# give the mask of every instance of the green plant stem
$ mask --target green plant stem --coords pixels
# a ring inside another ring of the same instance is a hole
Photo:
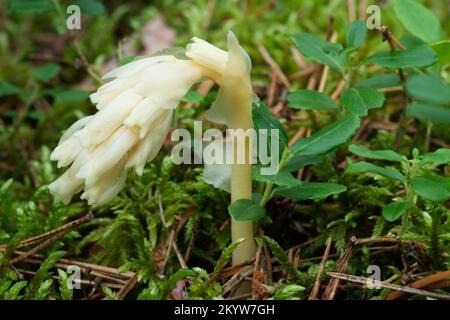
[[[439,219],[439,215],[435,212],[433,212],[432,217],[431,236],[431,240],[432,258],[435,265],[436,266],[438,266],[439,262],[439,242],[438,235]]]
[[[429,121],[427,122],[426,131],[426,135],[425,139],[424,148],[423,152],[426,153],[429,151],[429,147],[431,138],[432,127],[433,125],[431,121]]]
[[[273,182],[267,182],[265,185],[264,192],[262,197],[260,201],[260,207],[264,207],[271,198],[273,196],[273,192],[272,190],[273,186]],[[286,147],[284,151],[283,152],[280,162],[278,165],[277,169],[277,173],[281,170],[288,161],[290,158],[290,153],[289,148]]]

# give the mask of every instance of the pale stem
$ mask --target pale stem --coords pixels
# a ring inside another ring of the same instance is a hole
[[[234,156],[234,162],[232,166],[231,189],[231,202],[241,199],[252,199],[252,169],[251,158],[252,142],[248,136],[245,140],[245,164],[238,164]],[[241,238],[247,239],[237,247],[233,253],[232,261],[233,265],[239,264],[254,257],[256,253],[256,245],[254,239],[253,221],[237,221],[231,218],[231,231],[232,241],[235,241]],[[251,127],[251,119],[248,125],[244,125],[245,128]],[[234,144],[235,155],[237,151],[237,143]],[[235,142],[237,141],[235,137]]]
[[[247,239],[237,247],[233,253],[233,257],[232,261],[233,265],[239,264],[254,257],[256,252],[256,246],[253,237],[254,237],[253,222],[249,221],[241,222],[231,218],[231,231],[232,241],[235,241],[241,238]],[[232,168],[231,189],[231,201],[233,202],[240,199],[251,199],[252,195],[251,164],[233,164]]]

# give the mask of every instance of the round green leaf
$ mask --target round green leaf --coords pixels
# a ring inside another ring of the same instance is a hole
[[[47,64],[41,67],[37,68],[32,71],[32,77],[36,80],[38,80],[44,82],[48,81],[56,76],[59,72],[61,68],[58,64],[50,63]]]
[[[376,90],[372,88],[366,87],[357,87],[359,88],[355,88],[367,107],[367,109],[378,108],[383,106],[385,99],[384,95]]]
[[[424,154],[422,157],[421,163],[424,164],[429,164],[440,165],[450,163],[450,149],[442,148],[430,153]]]
[[[17,94],[21,92],[21,88],[17,87],[16,85],[12,84],[7,81],[3,80],[0,80],[0,98],[1,96],[12,95]]]
[[[423,198],[432,201],[444,201],[450,198],[450,178],[446,178],[438,176],[432,176],[425,176],[417,177],[413,178],[411,182],[412,190]]]
[[[240,221],[254,221],[263,218],[266,214],[265,208],[262,207],[257,203],[253,200],[247,199],[240,199],[235,201],[229,205],[228,210],[230,214],[235,220]]]
[[[358,20],[352,22],[347,33],[347,40],[348,48],[352,49],[356,49],[360,47],[365,40],[367,35],[367,30],[366,23],[362,21]]]
[[[341,103],[344,107],[345,109],[354,114],[358,116],[365,116],[368,114],[368,110],[366,105],[364,101],[357,90],[353,88],[349,88],[349,89],[344,90],[341,95]]]
[[[434,75],[422,74],[418,74],[413,76],[407,81],[406,85],[406,89],[409,94],[418,100],[429,102],[436,104],[446,104],[450,103],[450,85],[446,84],[438,77]]]
[[[450,64],[450,40],[445,40],[432,44],[431,46],[432,48],[436,53],[438,57],[438,62],[442,65]]]
[[[416,1],[412,0],[396,0],[394,4],[394,11],[399,20],[408,32],[422,40],[428,43],[440,40],[442,36],[439,19],[437,17],[432,11]]]
[[[402,202],[394,202],[387,205],[383,208],[383,216],[387,221],[391,222],[395,221],[401,217],[404,214],[408,207],[408,202],[404,201],[400,201]]]
[[[346,59],[342,49],[341,45],[328,42],[316,36],[309,33],[304,32],[300,32],[293,35],[292,37],[296,45],[305,56],[309,58],[322,64],[328,65],[332,68],[340,70],[344,69]]]

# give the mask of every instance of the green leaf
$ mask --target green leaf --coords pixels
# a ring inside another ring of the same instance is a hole
[[[367,61],[381,66],[388,69],[398,69],[410,67],[426,67],[432,65],[436,60],[436,53],[432,49],[425,45],[410,49],[391,52],[390,51],[384,52],[379,52],[367,58]]]
[[[95,15],[104,15],[105,13],[105,8],[101,2],[94,0],[78,0],[74,2],[71,4],[77,5],[79,6],[82,14]]]
[[[274,257],[276,258],[281,265],[286,271],[289,279],[294,280],[302,281],[302,278],[300,273],[292,264],[289,260],[287,256],[281,246],[273,239],[269,237],[264,235],[263,238],[264,240],[270,248]]]
[[[366,23],[362,21],[358,20],[355,21],[350,24],[347,34],[347,40],[348,48],[353,49],[357,49],[362,45],[365,40],[367,36],[367,30]]]
[[[419,103],[414,103],[409,105],[408,106],[407,113],[408,115],[419,119],[425,121],[430,121],[437,124],[443,124],[450,125],[450,107],[444,107],[436,106],[431,104]]]
[[[187,93],[182,99],[182,101],[189,103],[199,103],[203,101],[204,100],[204,96],[202,96],[198,91],[194,90],[191,90],[187,92]]]
[[[341,94],[341,103],[344,107],[345,109],[354,114],[361,117],[366,116],[367,116],[368,112],[368,109],[362,98],[357,90],[353,88],[349,88],[344,90]]]
[[[284,168],[280,170],[280,171],[273,175],[263,175],[261,172],[261,167],[262,166],[258,165],[253,168],[252,172],[252,176],[253,180],[261,182],[271,182],[277,185],[282,186],[292,186],[297,185],[301,183],[301,181],[296,179],[290,172]]]
[[[428,176],[415,177],[411,180],[411,184],[413,191],[423,198],[432,201],[444,201],[450,198],[450,178],[446,177],[428,175]]]
[[[46,12],[53,11],[55,8],[51,0],[10,0],[9,3],[9,8],[12,12],[21,13],[41,13]]]
[[[283,170],[290,171],[288,172],[293,172],[298,170],[303,167],[306,166],[313,164],[318,164],[323,162],[323,161],[322,157],[318,156],[308,155],[295,155],[290,158],[288,162],[284,165]]]
[[[398,202],[394,202],[387,205],[383,208],[383,216],[387,221],[392,222],[397,220],[404,214],[408,207],[408,202],[406,201],[402,201]]]
[[[49,63],[41,67],[37,68],[32,71],[32,77],[36,80],[38,80],[44,82],[48,81],[54,77],[58,74],[60,70],[60,66],[57,64],[51,63]]]
[[[19,295],[22,290],[22,289],[26,287],[28,283],[27,281],[19,281],[15,283],[14,284],[14,285],[9,288],[4,294],[4,300],[17,300],[20,298]]]
[[[446,104],[450,103],[450,85],[446,84],[438,77],[434,75],[428,74],[418,74],[413,76],[407,81],[406,85],[406,89],[409,94],[416,99],[419,100],[436,104]]]
[[[86,100],[89,96],[89,92],[85,90],[77,89],[64,89],[62,90],[54,93],[53,96],[57,102],[75,102],[82,101]]]
[[[261,207],[258,203],[253,200],[247,199],[240,199],[235,201],[229,205],[228,210],[230,214],[235,220],[240,221],[255,221],[263,218],[266,214],[265,208]]]
[[[345,56],[341,45],[328,42],[316,36],[309,33],[304,32],[300,32],[293,35],[292,37],[296,45],[305,56],[313,60],[318,62],[329,66],[334,69],[343,70],[346,62]]]
[[[407,49],[411,49],[425,44],[427,43],[414,36],[410,34],[405,34],[407,35],[402,36],[399,40],[403,46]]]
[[[423,164],[427,164],[440,165],[450,163],[450,149],[442,148],[439,149],[433,152],[422,155],[422,159],[421,162]]]
[[[285,285],[280,286],[282,287],[277,286],[277,290],[274,293],[272,297],[273,300],[295,300],[299,299],[299,295],[304,291],[306,290],[306,288],[295,284],[287,284]]]
[[[116,292],[115,292],[109,287],[108,287],[106,283],[102,283],[100,287],[102,293],[103,293],[107,300],[119,300],[119,299]]]
[[[183,269],[179,269],[178,271],[171,275],[168,281],[168,289],[171,290],[175,288],[177,284],[177,282],[187,277],[192,277],[196,275],[196,274],[193,270],[186,268],[181,268]]]
[[[326,110],[331,109],[337,109],[337,105],[335,101],[327,95],[321,92],[313,90],[301,90],[299,91],[293,92],[288,95],[288,99],[290,106],[295,109],[301,109],[299,108],[308,109]]]
[[[66,272],[58,268],[57,270],[59,278],[59,289],[61,296],[62,300],[72,300],[73,296],[73,290],[69,288],[68,281],[68,276]]]
[[[358,87],[360,88],[355,88],[367,107],[369,109],[382,107],[384,103],[385,98],[383,94],[372,88],[366,87]]]
[[[263,129],[267,129],[267,138],[266,145],[269,150],[268,155],[270,155],[271,145],[271,139],[270,130],[274,129],[278,130],[279,136],[279,157],[288,145],[288,138],[287,134],[282,125],[279,121],[270,111],[265,105],[262,101],[255,101],[252,105],[252,116],[256,132],[258,132]],[[259,141],[256,142],[259,148]],[[259,139],[259,134],[257,134],[257,139]]]
[[[360,118],[354,115],[348,115],[330,125],[323,128],[309,137],[298,141],[292,146],[292,152],[296,155],[300,154],[303,155],[320,155],[325,154],[345,143],[355,132],[360,127]]]
[[[240,244],[246,240],[247,239],[241,238],[236,240],[230,244],[222,251],[221,255],[216,264],[211,278],[212,278],[219,275],[225,267],[231,258],[234,251]]]
[[[275,192],[280,195],[299,201],[311,199],[316,200],[325,198],[331,195],[341,193],[347,190],[346,186],[338,184],[331,183],[311,182],[303,182],[300,186],[277,188]]]
[[[20,91],[21,93],[21,88],[17,87],[16,85],[12,84],[5,80],[0,80],[0,96],[13,95],[18,94]]]
[[[380,167],[370,163],[363,161],[359,162],[357,162],[349,165],[345,170],[345,173],[356,173],[360,172],[369,173],[373,173],[377,174],[393,179],[403,182],[405,182],[405,178],[398,170],[390,168],[386,168]]]
[[[363,157],[371,159],[383,160],[388,161],[401,162],[407,159],[407,158],[391,150],[370,150],[362,146],[354,144],[353,144],[349,146],[349,151],[361,157]]]
[[[439,19],[438,19],[433,12],[418,2],[411,0],[396,0],[394,4],[394,12],[401,23],[409,33],[428,43],[440,40],[442,36]]]
[[[440,41],[431,45],[431,48],[436,52],[438,59],[439,64],[444,65],[450,64],[450,40],[443,40],[445,41]]]
[[[398,74],[383,74],[375,76],[362,80],[355,85],[356,88],[363,87],[370,87],[375,89],[379,88],[383,88],[399,86],[402,84],[401,80]]]

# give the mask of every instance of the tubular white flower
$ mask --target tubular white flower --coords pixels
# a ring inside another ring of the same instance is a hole
[[[173,110],[192,85],[204,77],[204,68],[191,60],[181,60],[171,56],[157,56],[140,59],[108,72],[102,79],[112,79],[91,95],[91,101],[97,105],[98,112],[94,115],[82,119],[76,122],[68,129],[51,155],[51,160],[58,160],[58,167],[71,166],[63,175],[49,185],[50,192],[55,195],[59,195],[64,203],[69,203],[74,193],[84,190],[80,198],[87,200],[89,204],[102,204],[114,197],[123,187],[128,169],[133,168],[138,175],[142,174],[145,164],[157,155],[170,128],[173,116]]]
[[[204,40],[194,37],[192,39],[193,43],[187,45],[186,52],[186,56],[192,59],[201,65],[218,73],[222,75],[225,71],[228,58],[228,54],[225,50],[220,49]]]
[[[138,59],[104,74],[103,79],[110,80],[89,97],[99,111],[94,115],[79,120],[68,129],[51,155],[51,160],[58,160],[58,167],[71,166],[64,174],[49,185],[50,192],[55,195],[59,195],[66,204],[70,201],[74,193],[84,190],[80,198],[87,200],[89,204],[102,204],[114,197],[123,187],[128,169],[133,168],[138,175],[142,174],[144,166],[157,155],[170,128],[174,110],[192,85],[204,77],[211,78],[221,85],[217,100],[209,114],[211,120],[218,120],[232,127],[240,124],[240,111],[246,115],[250,112],[251,86],[249,80],[250,63],[248,57],[240,47],[235,36],[231,32],[228,36],[229,53],[197,38],[193,38],[185,53],[189,59],[179,59],[171,55],[164,55]],[[247,110],[238,110],[240,104]],[[231,93],[234,97],[223,97]],[[252,124],[245,123],[245,127]]]

